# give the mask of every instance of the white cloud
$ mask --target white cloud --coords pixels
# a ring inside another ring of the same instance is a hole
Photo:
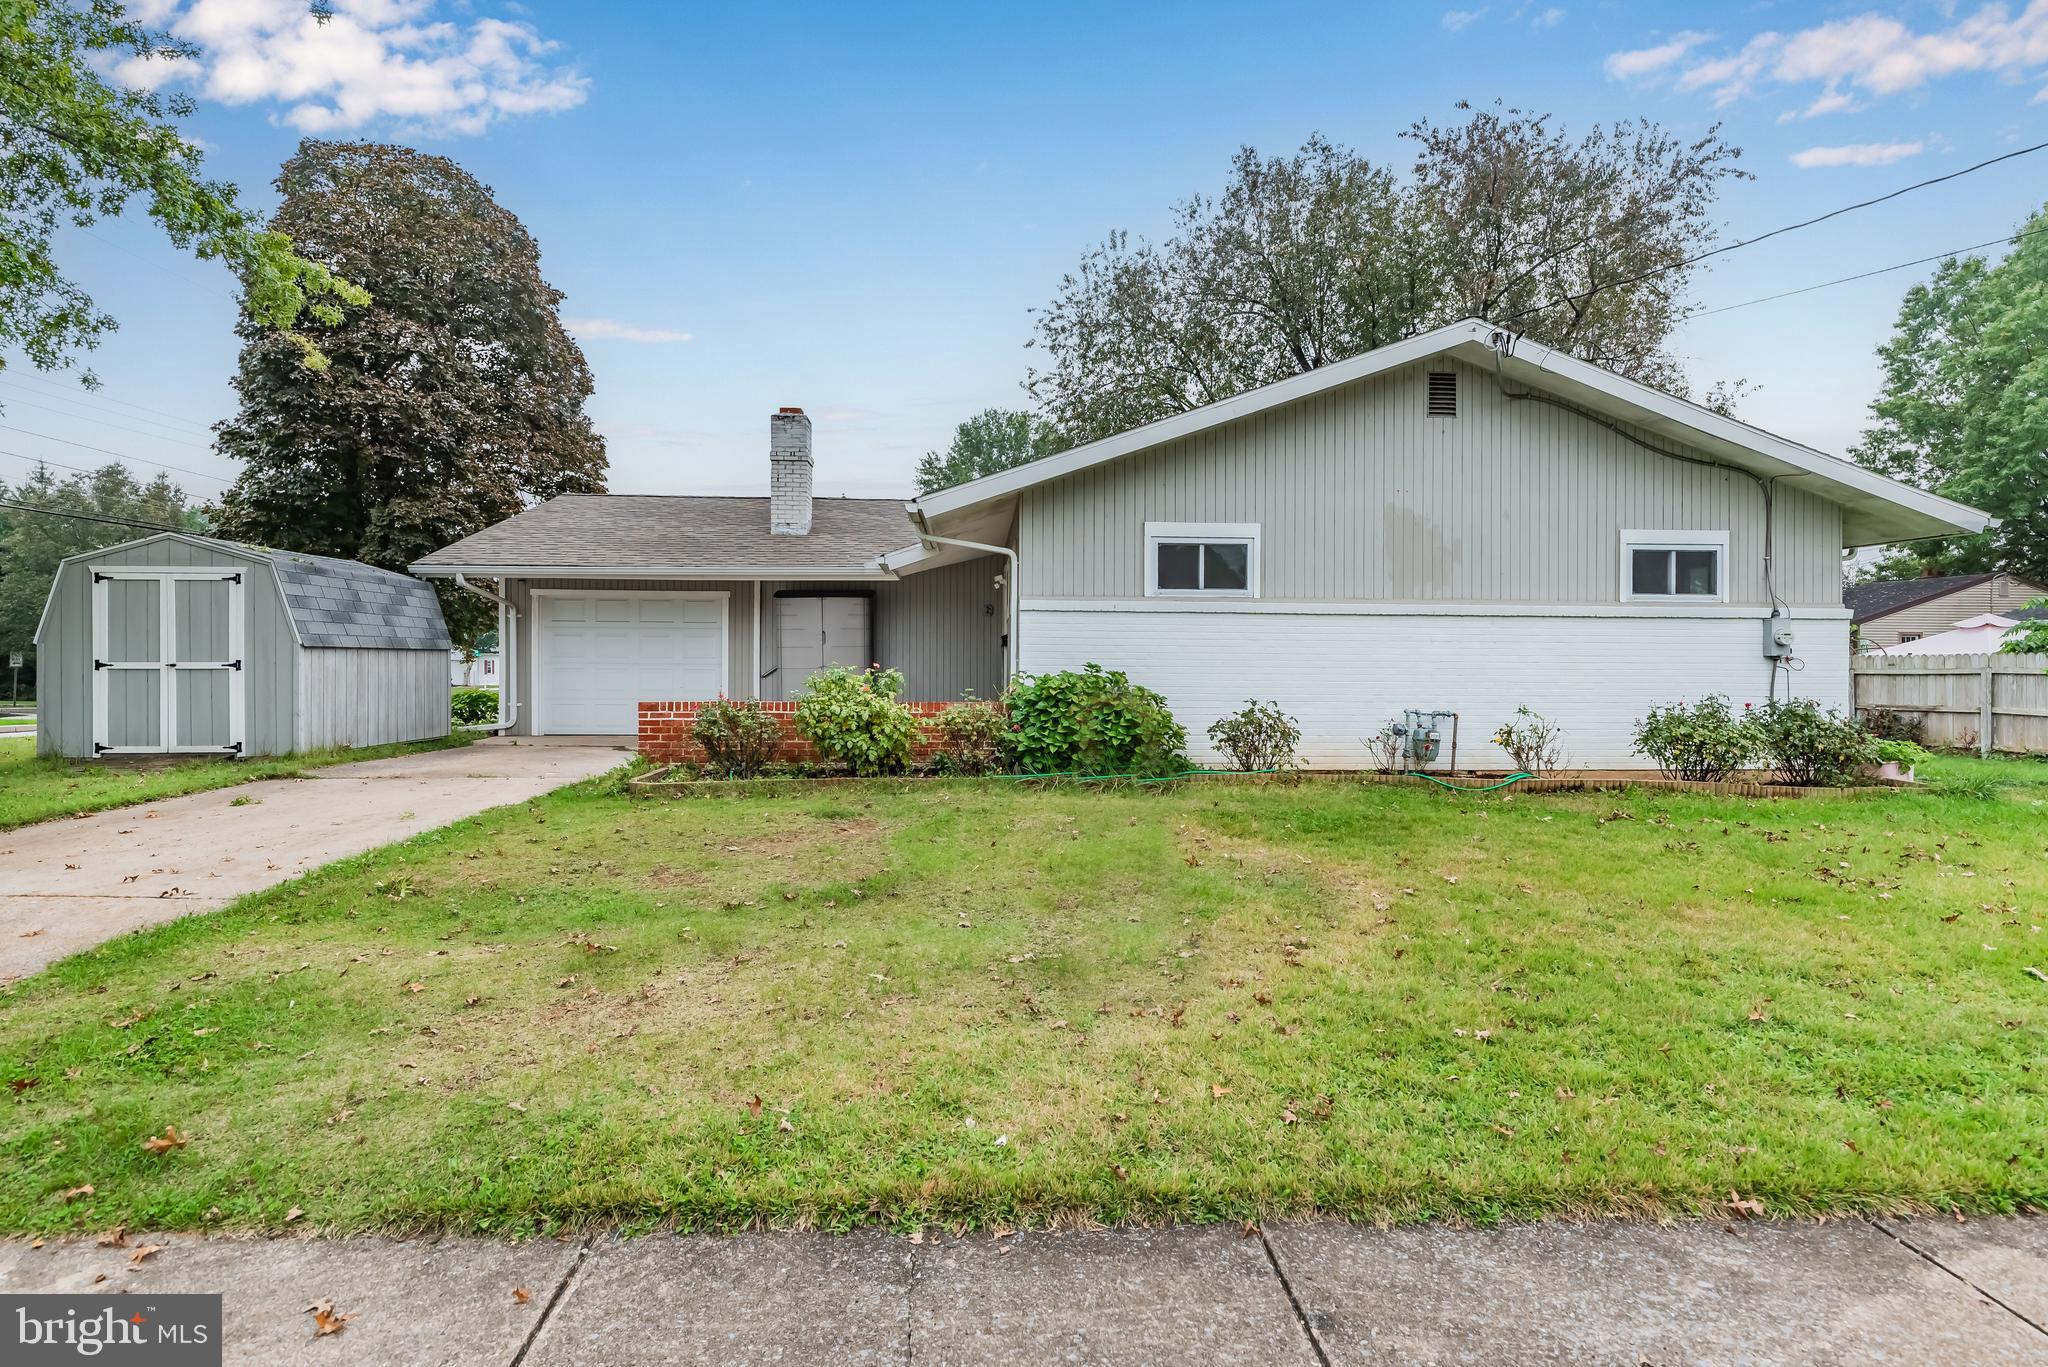
[[[694,340],[692,333],[679,330],[643,327],[608,319],[570,317],[564,316],[561,321],[570,332],[585,340],[610,340],[653,344],[686,343]]]
[[[199,46],[197,58],[176,63],[131,61],[119,68],[122,79],[145,87],[186,80],[204,97],[230,104],[272,102],[284,106],[278,121],[304,132],[326,134],[387,122],[456,134],[479,134],[501,118],[571,109],[585,100],[589,82],[572,67],[552,61],[557,46],[528,23],[469,15],[462,4],[455,19],[437,19],[440,0],[332,0],[332,17],[323,23],[311,15],[304,0],[153,0],[154,23]]]
[[[1554,27],[1566,17],[1567,11],[1561,7],[1552,7],[1544,10],[1532,19],[1532,26],[1539,28],[1545,28]]]
[[[1921,140],[1880,144],[1875,143],[1812,147],[1794,154],[1789,158],[1793,164],[1804,169],[1846,166],[1883,166],[1920,154],[1925,146]]]
[[[1765,84],[1821,86],[1820,93],[1791,119],[1856,110],[1869,99],[1898,95],[1958,73],[1985,72],[2016,79],[2041,79],[2048,64],[2048,0],[2031,0],[2016,14],[2004,4],[1987,4],[1945,27],[1919,32],[1898,19],[1872,13],[1834,20],[1788,34],[1760,32],[1732,53],[1695,53],[1702,35],[1686,34],[1657,47],[1612,54],[1605,65],[1610,78],[1629,79],[1669,75],[1676,90],[1707,90],[1718,107],[1745,97]]]
[[[1709,40],[1710,34],[1684,30],[1662,44],[1647,48],[1610,54],[1605,60],[1604,67],[1610,78],[1623,80],[1638,79],[1660,73],[1676,64],[1698,45]]]
[[[1484,7],[1474,10],[1449,10],[1442,15],[1441,24],[1446,31],[1455,33],[1465,28],[1485,15],[1487,11]]]

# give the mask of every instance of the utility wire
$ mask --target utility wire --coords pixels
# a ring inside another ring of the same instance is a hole
[[[164,532],[172,532],[187,535],[205,535],[186,527],[176,527],[91,513],[75,512],[38,506],[0,498],[0,509],[45,516],[69,518],[110,525]]]
[[[151,461],[108,448],[0,423],[0,430],[11,431],[112,456],[121,460],[177,472],[230,485],[232,480],[224,476],[160,462]]]
[[[179,445],[208,451],[210,446],[174,429],[158,431],[132,427],[92,412],[77,412],[28,399],[16,397],[0,398],[0,412],[8,405],[22,405],[77,421],[92,423],[117,431],[142,436],[170,444]],[[49,397],[37,391],[29,391],[39,398]],[[153,421],[146,419],[131,419],[131,421]]]
[[[39,391],[58,398],[76,398],[82,402],[88,398],[95,404],[112,404],[144,414],[154,415],[150,420],[162,420],[190,427],[201,433],[209,431],[209,424],[184,415],[123,399],[106,392],[104,388],[90,389],[82,385],[76,387],[59,383],[35,374],[17,370],[0,370],[0,383],[18,387],[34,386],[33,392]]]
[[[1557,305],[1591,297],[1593,293],[1624,287],[1783,235],[1819,224],[1849,213],[1884,203],[1915,191],[1941,184],[2006,161],[2048,149],[2048,142],[2041,142],[1990,158],[1952,172],[1904,186],[1880,196],[1843,206],[1800,222],[1784,225],[1753,237],[1711,248],[1681,260],[1598,285],[1591,290],[1565,294],[1506,316],[1489,320],[1501,324],[1507,324]]]
[[[1976,244],[1779,293],[1724,306],[1700,310],[1684,315],[1684,321],[1774,301],[1955,257],[1971,252],[2048,232],[2048,227],[2028,229]]]

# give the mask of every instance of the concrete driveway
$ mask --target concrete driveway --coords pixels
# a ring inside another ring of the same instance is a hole
[[[141,927],[220,907],[237,897],[269,887],[326,863],[397,841],[497,806],[515,803],[600,774],[627,761],[627,752],[605,745],[515,742],[493,739],[462,748],[308,770],[305,779],[268,780],[0,832],[0,982],[27,975],[61,958]]]

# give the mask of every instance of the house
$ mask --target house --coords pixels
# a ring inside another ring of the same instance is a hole
[[[42,673],[37,753],[89,758],[124,753],[263,755],[444,737],[450,726],[445,664],[450,644],[436,593],[418,579],[350,561],[256,548],[188,534],[167,532],[66,558],[53,580],[35,638]]]
[[[2047,589],[2002,571],[1860,584],[1848,587],[1843,595],[1864,650],[1887,649],[1947,630],[1962,618],[1985,614],[2011,615],[2032,600],[2048,594]]]
[[[1881,648],[1879,652],[1888,655],[1927,654],[1964,655],[1983,655],[1999,652],[2006,640],[2023,621],[2048,619],[2048,609],[2017,609],[2009,615],[1987,613],[1957,621],[1952,628],[1926,635],[1914,635],[1898,644]]]
[[[502,659],[494,633],[486,633],[474,649],[452,648],[449,653],[449,681],[451,688],[468,687],[498,688],[501,680]]]
[[[967,484],[903,501],[812,498],[811,422],[797,409],[771,417],[767,498],[592,496],[557,498],[420,560],[415,573],[454,578],[499,601],[508,653],[505,719],[516,732],[631,731],[637,702],[731,695],[788,699],[822,663],[874,661],[904,670],[910,699],[994,695],[1009,675],[1103,663],[1163,692],[1205,759],[1207,724],[1253,698],[1274,700],[1301,720],[1304,760],[1318,767],[1360,767],[1363,737],[1409,709],[1460,713],[1461,765],[1504,763],[1486,738],[1522,704],[1564,725],[1575,764],[1634,768],[1631,726],[1649,707],[1721,691],[1740,704],[1795,694],[1847,710],[1849,613],[1842,600],[1843,548],[1984,529],[1983,514],[1661,393],[1473,319]]]

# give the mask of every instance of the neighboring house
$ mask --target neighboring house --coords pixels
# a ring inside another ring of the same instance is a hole
[[[501,657],[498,649],[481,647],[475,650],[451,649],[449,653],[449,682],[451,687],[475,687],[498,688],[501,680]]]
[[[1951,629],[1909,639],[1881,649],[1881,653],[1889,655],[1916,654],[1972,655],[1997,653],[2005,641],[2023,621],[2048,618],[2048,609],[2017,609],[2011,615],[1985,614],[1958,621]]]
[[[2048,590],[2003,571],[1858,584],[1846,588],[1843,600],[1852,613],[1863,650],[1886,649],[1946,630],[1963,618],[1990,613],[2008,616],[2034,599],[2048,594]]]
[[[547,503],[420,560],[415,573],[502,582],[508,713],[517,731],[632,731],[637,701],[732,695],[789,698],[821,663],[874,661],[904,670],[912,700],[995,694],[1013,668],[1033,673],[1101,662],[1163,692],[1204,759],[1208,723],[1254,699],[1272,699],[1302,722],[1304,760],[1321,768],[1365,764],[1360,739],[1408,709],[1460,712],[1460,763],[1504,763],[1486,738],[1522,704],[1562,724],[1573,763],[1641,767],[1628,735],[1647,707],[1725,692],[1737,705],[1795,693],[1846,710],[1850,694],[1842,549],[1985,528],[1984,515],[1469,320],[979,481],[907,500],[811,499],[810,421],[794,409],[771,418],[769,499],[572,496]]]
[[[35,638],[42,671],[37,753],[82,757],[127,753],[206,753],[248,756],[443,737],[451,726],[444,667],[450,643],[434,589],[417,579],[351,561],[262,549],[181,533],[164,533],[68,557],[57,570]]]

